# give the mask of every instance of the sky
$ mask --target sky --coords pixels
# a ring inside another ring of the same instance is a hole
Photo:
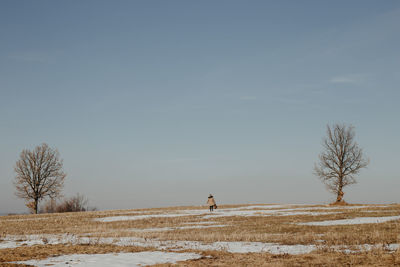
[[[44,143],[59,150],[67,175],[63,192],[65,198],[79,193],[89,198],[89,204],[100,209],[121,209],[171,206],[204,205],[210,192],[219,204],[260,203],[328,203],[335,199],[312,172],[321,150],[327,124],[343,123],[355,126],[356,140],[370,161],[370,165],[359,173],[358,184],[345,188],[345,200],[352,203],[399,203],[400,176],[397,165],[400,161],[399,85],[400,81],[400,2],[359,0],[345,1],[121,1],[5,1],[0,3],[0,213],[28,211],[23,201],[14,195],[14,167],[21,151]]]

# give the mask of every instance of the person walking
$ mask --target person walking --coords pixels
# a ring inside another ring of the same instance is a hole
[[[216,203],[212,195],[210,194],[208,198],[207,203],[209,206],[210,212],[212,212],[215,207],[216,209]]]

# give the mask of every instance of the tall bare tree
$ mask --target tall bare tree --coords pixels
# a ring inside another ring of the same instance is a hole
[[[54,198],[59,196],[63,187],[64,181],[66,175],[63,171],[63,163],[59,156],[59,152],[55,149],[50,148],[47,144],[43,143],[32,151],[25,149],[21,152],[19,161],[17,161],[14,169],[16,173],[14,184],[16,187],[16,195],[19,197],[29,201],[28,205],[37,215],[38,211],[38,205],[39,201],[46,197]]]
[[[336,202],[338,203],[343,202],[343,187],[356,183],[355,177],[361,169],[366,167],[369,163],[368,159],[364,158],[362,150],[354,140],[355,134],[353,125],[347,126],[344,124],[335,124],[331,126],[327,125],[327,136],[324,138],[323,143],[324,151],[319,156],[319,163],[315,164],[314,171],[321,181],[326,185],[328,190],[337,196]]]

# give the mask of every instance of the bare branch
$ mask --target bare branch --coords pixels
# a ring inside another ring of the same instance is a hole
[[[14,184],[16,188],[16,195],[21,198],[25,199],[32,202],[34,212],[37,213],[39,201],[46,197],[54,198],[60,195],[66,175],[63,171],[63,163],[57,150],[50,148],[47,144],[43,143],[32,151],[27,150],[23,150],[20,155],[20,159],[16,163],[14,169],[16,173]]]
[[[327,136],[323,141],[324,151],[319,156],[319,162],[314,167],[314,173],[326,186],[328,190],[337,195],[337,200],[338,202],[342,201],[343,194],[343,187],[356,183],[355,177],[361,169],[366,167],[370,161],[364,158],[362,150],[354,140],[355,134],[353,125],[347,126],[343,124],[336,124],[332,126],[327,125]]]

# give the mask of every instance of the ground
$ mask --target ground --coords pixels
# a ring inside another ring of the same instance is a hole
[[[93,266],[106,266],[118,264],[122,266],[141,266],[145,265],[166,266],[173,264],[181,266],[365,266],[400,266],[400,205],[352,205],[340,206],[318,205],[289,205],[260,204],[256,205],[228,205],[219,207],[215,212],[209,212],[208,207],[175,207],[154,209],[102,211],[73,213],[5,216],[0,217],[0,266],[52,266]]]

